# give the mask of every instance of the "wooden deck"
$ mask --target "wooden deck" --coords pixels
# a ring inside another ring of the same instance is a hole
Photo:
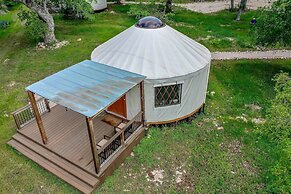
[[[84,193],[91,193],[100,183],[104,181],[105,177],[111,174],[125,158],[144,135],[144,131],[143,126],[136,130],[125,146],[120,149],[110,158],[105,163],[101,165],[100,173],[96,174],[94,166],[87,127],[85,117],[75,112],[68,110],[61,106],[56,106],[51,109],[51,111],[42,115],[44,126],[48,139],[48,144],[44,145],[42,142],[41,137],[36,122],[34,121],[25,126],[18,131],[9,142],[10,145],[46,169],[59,177]],[[108,114],[104,112],[93,120],[94,124],[94,134],[97,142],[103,139],[104,135],[111,137],[114,135],[114,127],[101,120]]]

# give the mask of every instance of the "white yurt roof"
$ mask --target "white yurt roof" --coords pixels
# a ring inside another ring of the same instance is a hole
[[[94,49],[91,55],[91,59],[94,61],[112,66],[132,72],[144,75],[149,79],[159,79],[168,78],[186,75],[198,71],[210,63],[211,55],[207,48],[167,25],[154,26],[138,25],[142,19],[141,19],[138,24],[131,27]],[[146,17],[145,19],[158,19],[153,17]]]

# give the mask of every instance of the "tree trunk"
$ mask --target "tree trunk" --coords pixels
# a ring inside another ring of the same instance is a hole
[[[231,0],[231,4],[230,11],[233,11],[234,9],[234,0]]]
[[[166,3],[166,7],[165,12],[168,13],[172,12],[172,0],[167,0]]]
[[[52,16],[49,12],[47,6],[47,0],[44,0],[40,3],[38,3],[33,0],[22,0],[23,3],[29,8],[37,13],[40,19],[46,23],[48,28],[45,34],[44,39],[44,43],[47,44],[51,44],[56,42],[57,41],[55,37],[54,30],[55,25],[54,24],[54,20]]]
[[[236,20],[239,21],[240,21],[241,13],[246,10],[246,6],[247,0],[241,0],[238,12],[237,11],[237,15]]]

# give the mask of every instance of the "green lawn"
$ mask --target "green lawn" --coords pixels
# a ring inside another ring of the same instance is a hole
[[[250,122],[251,118],[264,117],[266,109],[270,106],[270,101],[274,96],[272,76],[281,70],[291,72],[291,60],[268,60],[246,61],[213,62],[210,75],[209,90],[215,92],[214,96],[208,95],[206,113],[189,124],[184,123],[174,128],[150,129],[148,135],[134,151],[134,156],[127,159],[125,163],[110,177],[106,181],[98,191],[106,193],[114,193],[129,190],[133,192],[155,193],[166,192],[170,193],[181,192],[211,193],[218,192],[266,192],[277,191],[278,187],[284,185],[272,170],[274,164],[283,161],[288,161],[287,156],[267,139],[261,135],[259,126]],[[58,50],[44,51],[39,51],[34,48],[35,43],[25,36],[23,27],[15,15],[17,11],[13,11],[0,18],[13,21],[10,27],[0,32],[0,193],[78,193],[74,189],[41,168],[5,144],[16,131],[13,120],[10,113],[28,102],[24,88],[28,85],[66,67],[88,58],[93,48],[135,23],[135,19],[126,15],[129,6],[113,7],[115,13],[106,12],[97,14],[93,21],[87,22],[66,21],[56,16],[56,31],[58,40],[68,40],[71,44]],[[221,38],[231,37],[248,45],[248,21],[244,19],[241,23],[232,22],[232,15],[226,12],[208,15],[199,14],[180,10],[175,16],[171,25],[191,37],[195,39],[209,35]],[[212,50],[229,50],[234,48],[243,49],[246,48],[237,43],[214,42],[210,40],[199,40]],[[163,184],[157,185],[146,179],[148,173],[150,181],[154,170],[163,170]],[[244,105],[252,103],[259,105],[262,109],[258,111],[253,111]],[[243,115],[249,122],[243,122],[235,117]],[[219,131],[214,124],[222,125],[224,129]],[[250,12],[245,15],[250,19],[255,12]],[[180,176],[181,183],[176,183],[176,176]],[[225,19],[218,19],[223,15]],[[220,25],[231,25],[226,27]]]

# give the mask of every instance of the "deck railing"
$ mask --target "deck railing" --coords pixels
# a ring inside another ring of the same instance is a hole
[[[100,165],[104,163],[108,158],[116,152],[117,152],[118,148],[122,147],[125,143],[136,130],[141,126],[142,122],[142,112],[139,112],[136,116],[125,125],[123,129],[119,131],[112,137],[99,149],[98,150],[98,154]]]
[[[97,153],[98,153],[100,165],[106,161],[121,145],[122,133],[121,131],[117,133],[106,143],[106,144],[99,149]]]
[[[27,105],[17,110],[12,113],[14,119],[18,130],[19,129],[20,129],[35,119],[35,117],[32,108],[30,104],[27,104]],[[49,107],[48,102],[43,98],[41,98],[37,100],[37,106],[39,111],[41,115],[49,111]]]
[[[133,119],[128,122],[124,128],[124,139],[125,141],[139,128],[142,123],[142,112],[139,112]]]

